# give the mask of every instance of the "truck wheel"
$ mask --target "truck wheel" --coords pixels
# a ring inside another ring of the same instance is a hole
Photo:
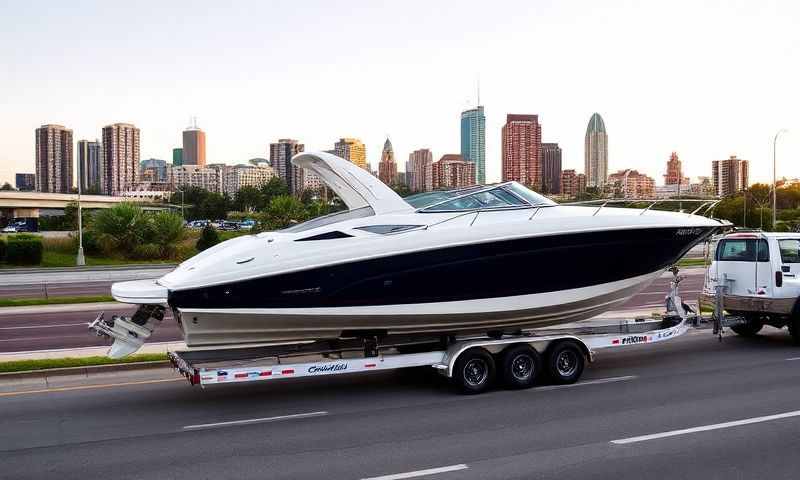
[[[585,365],[585,361],[584,354],[580,347],[573,341],[562,341],[551,347],[548,356],[547,364],[548,372],[553,383],[558,384],[571,384],[577,381],[581,375]]]
[[[800,318],[793,318],[789,323],[789,332],[795,344],[800,346]]]
[[[747,318],[747,323],[731,327],[734,332],[741,336],[748,337],[752,337],[757,335],[759,331],[763,328],[764,324],[758,316],[750,315],[745,315],[746,320]]]
[[[501,372],[504,383],[507,387],[515,389],[529,388],[534,384],[541,370],[542,366],[541,358],[537,351],[527,344],[508,347],[503,353],[501,363]]]
[[[490,353],[484,349],[479,347],[475,347],[467,350],[460,354],[454,366],[453,376],[453,380],[457,387],[465,394],[476,394],[484,392],[491,386],[494,381],[496,369],[494,359]]]

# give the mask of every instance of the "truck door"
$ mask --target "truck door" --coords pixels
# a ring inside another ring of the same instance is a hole
[[[774,294],[777,298],[794,298],[800,296],[800,238],[783,238],[777,240],[780,258],[778,263],[783,279],[781,287],[776,287]]]
[[[720,282],[726,277],[730,281],[728,293],[732,295],[743,296],[760,296],[769,294],[772,284],[771,280],[772,268],[769,262],[769,250],[766,240],[758,238],[749,237],[745,238],[726,238],[719,242],[716,254],[717,277]]]

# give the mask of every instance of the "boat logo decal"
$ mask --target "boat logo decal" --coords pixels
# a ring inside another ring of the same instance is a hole
[[[631,336],[622,338],[621,343],[622,345],[626,345],[642,343],[646,343],[650,341],[650,337],[646,336],[638,335]]]
[[[281,294],[288,295],[298,295],[302,294],[321,293],[321,287],[312,287],[314,288],[309,288],[289,290],[285,290],[281,291]]]
[[[308,368],[308,373],[320,373],[338,371],[347,370],[347,363],[336,363],[338,364],[317,365],[313,365]]]
[[[675,236],[693,236],[701,234],[703,230],[700,228],[680,228],[675,231]]]

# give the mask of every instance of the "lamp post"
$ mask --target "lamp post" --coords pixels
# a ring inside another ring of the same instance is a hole
[[[82,210],[81,201],[82,185],[81,187],[82,179],[82,175],[81,162],[79,161],[77,166],[78,174],[78,193],[77,197],[78,209],[78,228],[79,244],[76,261],[76,266],[85,266],[85,259],[82,241]]]
[[[777,186],[776,163],[776,148],[778,137],[781,135],[779,134],[789,132],[785,129],[780,129],[775,135],[773,139],[773,213],[773,218],[772,225],[773,231],[776,227],[777,217]]]

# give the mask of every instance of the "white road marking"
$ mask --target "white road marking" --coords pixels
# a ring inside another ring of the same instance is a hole
[[[800,360],[800,357],[794,357],[785,359],[787,361],[795,361]]]
[[[612,444],[627,444],[640,442],[694,433],[734,427],[800,416],[800,410],[799,410],[784,413],[739,420],[684,429],[664,432],[615,440],[611,441]]]
[[[634,375],[629,376],[611,377],[580,382],[571,384],[561,385],[554,385],[537,387],[530,390],[532,392],[545,391],[552,390],[590,385],[602,384],[619,382],[632,380],[638,377]]]
[[[449,466],[427,469],[401,473],[386,475],[375,477],[364,478],[361,480],[398,480],[418,477],[431,475],[450,472],[464,470],[470,468],[465,464],[458,464]]]
[[[0,330],[7,330],[24,329],[47,328],[65,327],[72,326],[80,326],[87,327],[87,322],[81,322],[79,323],[62,324],[42,325],[23,326],[7,327],[0,327]]]
[[[193,430],[224,427],[272,422],[295,419],[315,417],[328,415],[328,412],[324,411],[320,411],[316,412],[313,412],[289,415],[241,420],[205,424],[191,425],[182,427],[185,430]]]

